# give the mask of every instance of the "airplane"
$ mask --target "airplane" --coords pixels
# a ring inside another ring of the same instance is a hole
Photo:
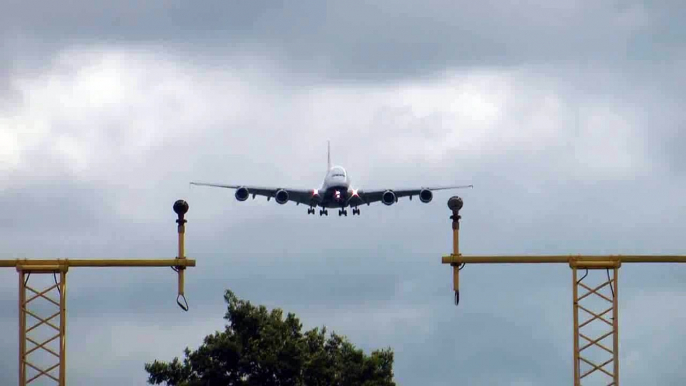
[[[251,194],[253,199],[258,195],[266,197],[268,201],[273,197],[278,204],[283,205],[290,201],[308,206],[308,214],[315,214],[315,208],[320,207],[319,216],[328,215],[328,208],[338,208],[338,216],[347,216],[347,207],[352,208],[352,215],[360,215],[359,205],[381,202],[388,206],[393,205],[402,197],[408,197],[411,201],[413,196],[418,196],[421,202],[428,203],[432,201],[433,191],[464,188],[473,188],[473,185],[466,185],[435,187],[423,187],[412,189],[395,189],[365,190],[352,187],[351,180],[346,170],[341,166],[332,166],[331,161],[330,142],[327,142],[327,173],[320,187],[312,189],[294,189],[282,187],[272,187],[241,185],[231,185],[201,182],[190,182],[191,185],[205,186],[235,189],[235,198],[239,201],[246,201]]]

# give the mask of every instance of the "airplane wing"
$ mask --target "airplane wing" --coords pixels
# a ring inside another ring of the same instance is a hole
[[[393,189],[371,190],[364,190],[360,189],[358,192],[359,200],[363,204],[369,204],[384,200],[384,195],[388,192],[392,192],[395,198],[395,201],[400,198],[405,197],[410,197],[411,200],[413,196],[419,196],[424,191],[428,191],[430,192],[442,190],[468,188],[473,188],[473,185],[457,185],[455,186],[447,186],[427,187],[411,189]],[[427,198],[431,201],[432,196]]]
[[[243,185],[229,185],[213,183],[197,182],[190,182],[191,185],[215,187],[231,189],[237,190],[237,197],[236,198],[242,201],[246,199],[251,195],[254,197],[257,195],[267,197],[268,200],[274,198],[278,200],[282,197],[277,197],[277,193],[281,191],[287,192],[287,200],[292,201],[298,204],[311,204],[313,193],[311,189],[309,190],[285,188],[266,187]],[[238,197],[243,194],[244,196]]]

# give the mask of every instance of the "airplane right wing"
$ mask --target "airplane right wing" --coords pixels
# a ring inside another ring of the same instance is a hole
[[[433,191],[453,189],[469,188],[473,188],[473,185],[458,185],[454,186],[425,187],[412,189],[394,189],[372,190],[364,190],[360,189],[358,192],[358,200],[363,204],[370,204],[374,202],[382,201],[385,205],[390,205],[396,202],[400,197],[406,197],[419,196],[420,200],[427,202],[431,201],[433,195]]]
[[[246,185],[230,185],[214,183],[198,182],[190,182],[190,185],[215,187],[231,189],[236,189],[236,198],[240,201],[245,201],[251,194],[254,199],[256,195],[267,197],[268,200],[274,197],[278,204],[284,204],[289,201],[308,205],[312,202],[313,196],[313,191],[309,190],[285,188],[252,186]]]

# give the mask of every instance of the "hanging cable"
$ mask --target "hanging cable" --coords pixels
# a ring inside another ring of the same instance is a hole
[[[612,280],[610,278],[609,269],[610,268],[606,269],[607,276],[610,288],[612,295],[613,299],[615,296],[615,292],[614,292]]]
[[[187,312],[189,308],[188,303],[185,297],[185,295],[181,294],[180,293],[177,297],[177,303],[180,307],[182,309]],[[183,301],[183,305],[180,300],[181,298]]]
[[[58,292],[61,296],[61,292],[60,285],[57,281],[56,274],[56,272],[53,272],[53,276],[55,284],[57,287]]]
[[[588,274],[588,269],[585,269],[585,274],[581,277],[582,278],[578,280],[577,283],[578,285]]]

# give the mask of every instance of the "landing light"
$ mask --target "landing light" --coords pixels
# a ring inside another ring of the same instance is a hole
[[[352,192],[352,196],[358,196],[358,189],[353,189]]]
[[[313,196],[317,196],[318,194],[318,189],[313,189]]]

